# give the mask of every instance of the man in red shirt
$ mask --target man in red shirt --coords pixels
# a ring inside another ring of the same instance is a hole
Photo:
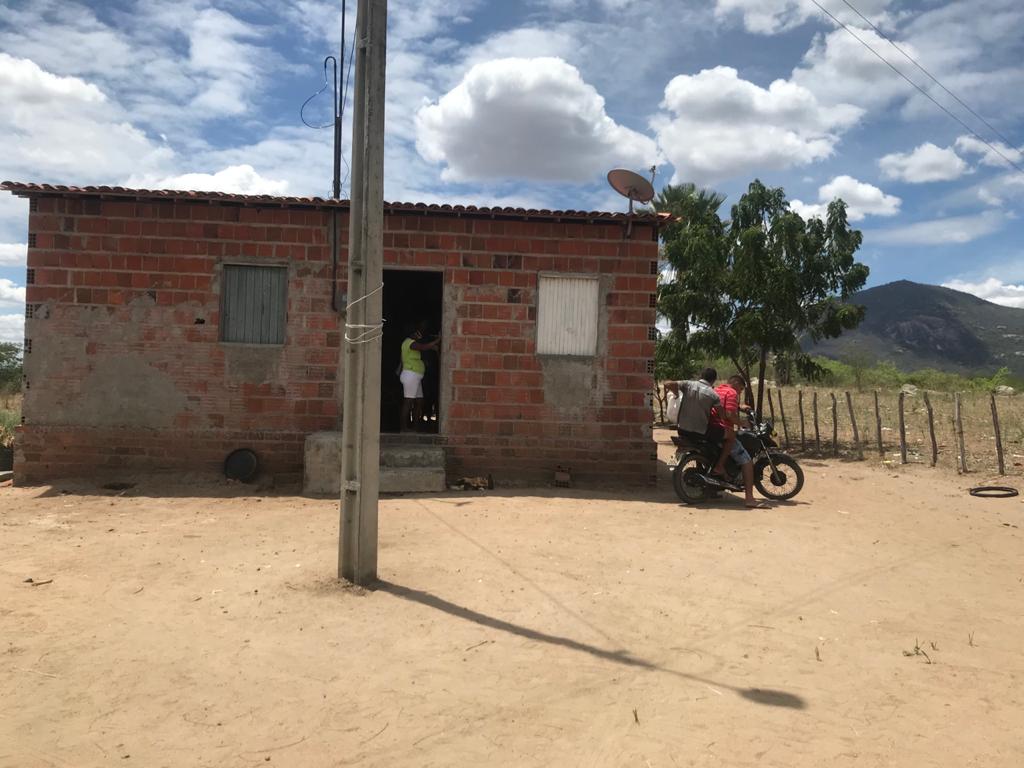
[[[726,382],[715,388],[722,405],[712,410],[711,423],[720,428],[724,433],[722,450],[717,463],[710,473],[715,476],[725,477],[725,461],[731,455],[742,471],[747,507],[760,506],[753,496],[753,467],[751,458],[745,448],[736,440],[736,429],[740,426],[739,415],[740,410],[750,410],[747,406],[740,406],[740,398],[745,388],[745,380],[740,375],[733,375]]]

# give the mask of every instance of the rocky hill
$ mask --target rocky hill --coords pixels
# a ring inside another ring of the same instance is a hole
[[[867,308],[865,320],[856,331],[846,333],[838,339],[825,340],[808,348],[813,353],[836,359],[859,355],[875,361],[888,361],[907,371],[928,367],[951,372],[989,374],[1005,365],[1017,376],[1024,376],[1024,309],[1005,307],[988,302],[969,294],[938,286],[900,281],[861,291],[851,300]]]

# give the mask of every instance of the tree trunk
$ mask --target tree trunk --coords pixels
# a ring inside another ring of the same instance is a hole
[[[749,373],[749,367],[743,366],[734,356],[730,359],[736,367],[739,374],[743,377],[746,384],[744,398],[746,405],[750,406],[754,405],[751,379]]]
[[[659,424],[663,424],[665,421],[665,400],[663,399],[659,385],[655,381],[653,392],[659,408]]]
[[[758,415],[762,413],[764,402],[764,387],[767,356],[767,348],[761,347],[758,372],[758,393],[756,409]]]

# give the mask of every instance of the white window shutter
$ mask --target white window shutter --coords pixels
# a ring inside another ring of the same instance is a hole
[[[599,319],[599,279],[594,277],[540,275],[538,287],[537,333],[537,353],[543,355],[596,356]]]

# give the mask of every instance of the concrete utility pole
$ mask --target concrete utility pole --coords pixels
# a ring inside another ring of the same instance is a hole
[[[344,394],[339,563],[338,576],[360,585],[372,583],[377,577],[377,550],[380,434],[380,383],[382,302],[384,125],[387,0],[358,0],[352,147],[348,304],[345,321],[345,390]]]

